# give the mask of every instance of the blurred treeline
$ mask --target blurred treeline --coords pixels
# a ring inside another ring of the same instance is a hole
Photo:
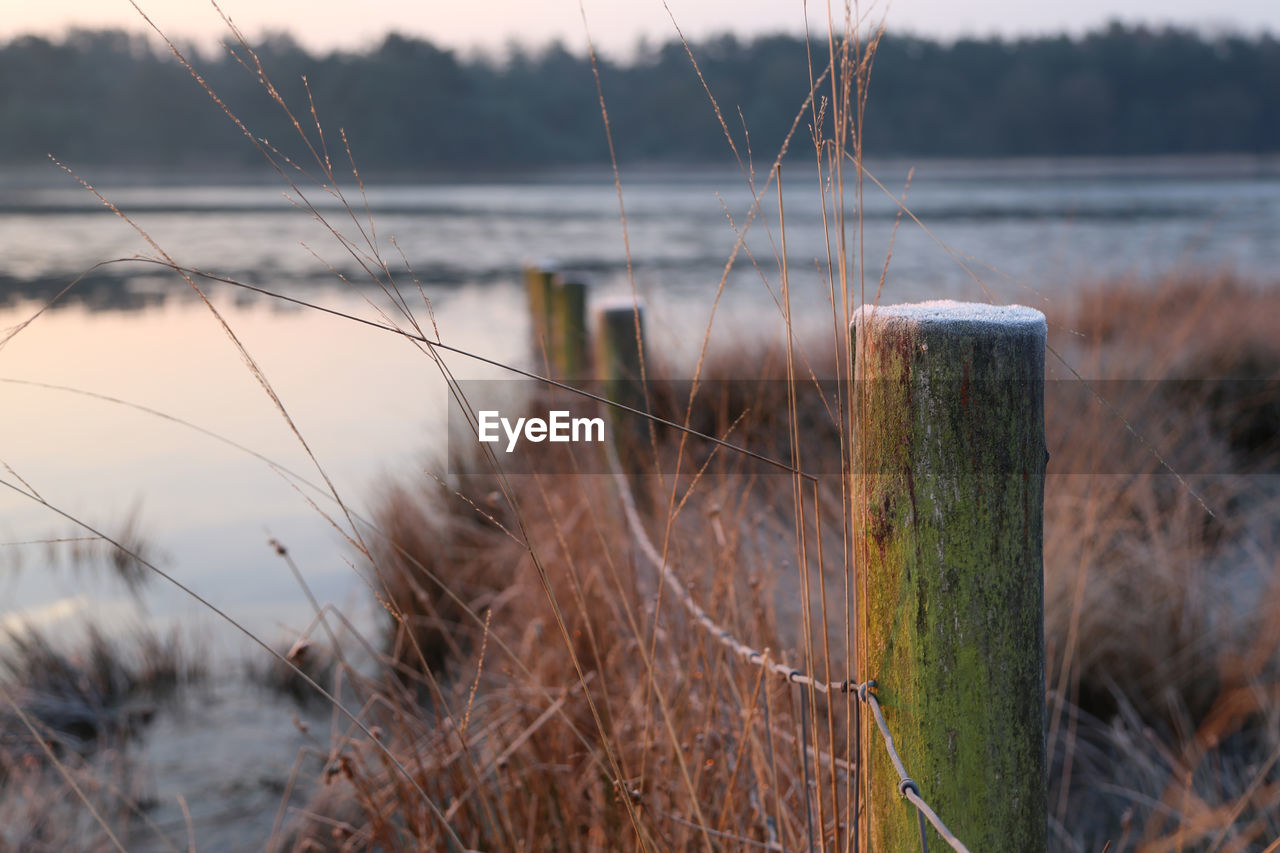
[[[866,112],[864,152],[875,155],[994,156],[1275,152],[1280,148],[1280,43],[1273,36],[1205,36],[1191,30],[1111,27],[1083,36],[944,42],[888,34],[878,46]],[[363,169],[492,169],[608,162],[608,152],[590,60],[557,44],[536,50],[511,46],[500,56],[463,56],[415,38],[391,35],[369,51],[311,54],[284,35],[254,45],[271,79],[315,137],[302,78],[305,74],[332,153],[342,154],[337,128],[345,129]],[[115,31],[73,31],[58,40],[22,36],[0,46],[0,166],[35,162],[49,153],[76,163],[179,166],[260,164],[259,156],[167,50],[141,36]],[[642,45],[626,63],[600,57],[600,75],[618,157],[623,161],[704,162],[731,157],[721,126],[681,44]],[[725,36],[690,45],[740,150],[771,162],[810,88],[809,50],[802,39],[782,35],[746,40]],[[211,86],[254,133],[296,154],[298,137],[251,73],[226,51],[183,49]],[[791,151],[811,153],[811,115],[804,113]],[[812,43],[814,74],[821,74],[829,51],[825,39]]]

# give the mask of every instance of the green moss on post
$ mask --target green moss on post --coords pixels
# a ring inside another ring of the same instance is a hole
[[[647,411],[641,366],[644,360],[644,306],[627,303],[604,307],[599,311],[595,358],[597,376],[600,381],[603,396],[612,401],[642,411]],[[614,408],[610,413],[614,442],[625,471],[638,473],[641,450],[648,444],[648,422],[641,416]]]
[[[552,289],[552,334],[554,367],[561,377],[569,379],[578,379],[586,372],[588,337],[586,322],[586,285],[578,281],[556,282]]]
[[[861,309],[855,318],[855,500],[853,521],[859,556],[859,677],[875,680],[884,715],[905,766],[926,801],[970,850],[999,853],[1046,849],[1046,775],[1044,735],[1043,492],[1046,455],[1043,421],[1045,320],[1032,309],[943,302]],[[861,749],[867,772],[864,835],[874,853],[919,849],[919,832],[914,807],[898,793],[899,780],[869,713],[862,716]]]

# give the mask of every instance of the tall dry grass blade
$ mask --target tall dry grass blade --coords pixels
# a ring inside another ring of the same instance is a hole
[[[0,479],[0,485],[23,496],[126,553],[140,564],[229,625],[256,645],[274,657],[283,665],[291,669],[329,702],[336,712],[341,713],[374,742],[379,743],[370,730],[342,703],[298,667],[209,600],[141,556],[129,550],[126,546],[80,519],[36,496],[29,494],[6,480]],[[385,756],[394,764],[417,791],[422,800],[436,817],[443,819],[443,814],[402,764],[383,747]],[[443,825],[445,831],[457,844],[462,844],[447,823]]]
[[[28,731],[34,742],[38,743],[46,758],[55,768],[64,781],[72,790],[110,841],[113,847],[121,853],[127,852],[111,828],[75,780],[73,776],[58,758],[50,744],[49,739],[43,735],[33,721],[13,698],[4,684],[0,683],[0,695],[13,713]]]

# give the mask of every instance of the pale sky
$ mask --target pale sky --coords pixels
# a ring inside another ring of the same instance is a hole
[[[662,0],[581,0],[536,0],[221,0],[220,5],[247,34],[254,38],[266,30],[287,30],[311,49],[367,47],[391,30],[425,37],[443,46],[465,49],[473,47],[500,48],[511,39],[535,46],[560,37],[570,49],[580,50],[586,43],[581,7],[597,47],[614,53],[630,48],[641,34],[660,42],[676,32]],[[886,16],[891,29],[932,36],[1032,34],[1065,31],[1076,33],[1112,20],[1198,26],[1212,31],[1280,32],[1280,0],[1040,0],[898,0],[861,4],[862,11],[877,19]],[[699,37],[728,30],[744,35],[781,31],[800,32],[804,29],[805,0],[667,0],[670,12],[687,36]],[[70,26],[139,28],[143,23],[127,0],[0,0],[0,39],[27,32],[57,34]],[[224,35],[223,27],[209,0],[138,0],[140,6],[174,38],[194,38],[211,43]],[[827,0],[809,0],[808,9],[812,28],[826,31]],[[842,14],[839,0],[832,5]]]

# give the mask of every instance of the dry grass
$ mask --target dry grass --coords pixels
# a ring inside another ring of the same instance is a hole
[[[375,716],[389,746],[443,810],[467,847],[479,849],[600,849],[640,837],[648,846],[671,850],[700,845],[705,837],[794,845],[806,836],[795,698],[784,686],[758,683],[755,670],[730,666],[714,642],[669,599],[656,606],[654,578],[633,553],[610,478],[569,473],[523,477],[509,486],[520,521],[511,536],[499,529],[487,503],[502,485],[490,477],[469,476],[464,499],[440,489],[427,500],[393,487],[377,518],[383,531],[424,530],[418,538],[388,536],[393,557],[379,573],[403,572],[390,633],[389,671]],[[339,754],[315,813],[340,819],[305,820],[292,844],[297,850],[341,836],[345,848],[430,849],[445,843],[441,824],[413,804],[421,798],[368,744],[352,743]],[[723,624],[776,648],[767,596],[750,594],[752,564],[759,561],[741,516],[745,502],[725,492],[719,513],[731,541],[715,543],[674,530],[670,553],[682,564],[704,566],[708,573],[689,575],[691,588]],[[428,671],[412,672],[407,648],[429,660],[443,658]]]
[[[0,850],[39,853],[61,853],[68,850],[115,850],[112,835],[124,846],[131,840],[130,829],[141,824],[148,798],[138,766],[124,752],[108,749],[87,757],[72,753],[60,758],[60,769],[27,750],[16,756],[6,749],[1,766],[4,778],[0,788]],[[95,810],[103,822],[93,816]]]
[[[71,645],[33,628],[8,632],[0,641],[0,850],[45,851],[108,849],[129,839],[131,831],[146,823],[145,809],[151,801],[130,747],[163,704],[180,694],[183,688],[205,677],[206,666],[177,631],[164,635],[140,629],[131,636],[112,636],[90,624],[79,642]]]
[[[399,536],[391,571],[406,574],[398,624],[432,626],[420,641],[436,655],[433,702],[416,702],[422,691],[384,690],[385,741],[418,774],[469,847],[488,849],[600,849],[640,844],[665,849],[806,845],[809,815],[825,814],[814,835],[835,839],[832,796],[843,806],[844,778],[806,764],[795,745],[805,741],[798,689],[756,680],[758,671],[731,658],[667,596],[655,619],[655,582],[632,547],[609,478],[568,473],[502,480],[475,475],[456,484],[465,498],[435,484],[428,500],[396,485],[377,516],[381,528],[419,533]],[[1125,428],[1088,394],[1060,395],[1048,414],[1054,469],[1121,472],[1051,475],[1046,502],[1046,609],[1051,720],[1053,849],[1252,850],[1280,834],[1278,642],[1274,482],[1250,474],[1274,469],[1275,457],[1264,447],[1237,448],[1212,407],[1224,382],[1195,386],[1207,396],[1189,415],[1182,385],[1150,382],[1132,386],[1142,392],[1114,403],[1143,424],[1145,446],[1113,448],[1098,439]],[[703,478],[670,525],[663,507],[680,506],[693,476],[656,483],[652,535],[687,574],[691,594],[737,635],[761,647],[797,649],[795,574],[779,565],[797,544],[776,479],[724,472]],[[1222,281],[1215,340],[1186,319],[1204,285],[1189,281],[1163,283],[1151,302],[1162,310],[1121,313],[1140,293],[1123,286],[1092,292],[1073,316],[1055,319],[1087,333],[1081,352],[1105,375],[1149,378],[1152,363],[1176,376],[1185,365],[1221,362],[1242,346],[1240,330],[1278,298]],[[299,831],[314,843],[405,849],[442,843],[440,826],[411,807],[416,795],[368,746],[351,745],[342,753],[315,813],[340,816],[340,828],[317,815]],[[738,422],[738,410],[760,413],[756,436],[768,436],[778,403],[764,382],[759,399],[733,384],[734,403],[707,407],[704,428]],[[1151,452],[1172,453],[1179,441],[1215,476],[1172,476]],[[839,702],[832,720],[818,707],[819,750],[844,755]],[[1244,348],[1274,376],[1280,353],[1263,334]],[[808,447],[811,454],[839,452],[833,436]],[[1183,322],[1202,331],[1187,339],[1167,334]],[[1107,336],[1089,328],[1088,317],[1107,318]],[[669,430],[660,448],[673,455],[679,440]],[[738,355],[718,363],[742,370]],[[1240,325],[1222,317],[1239,310]]]
[[[1104,407],[1076,382],[1068,394],[1051,394],[1047,420],[1052,456],[1046,492],[1046,628],[1053,770],[1050,817],[1063,850],[1093,850],[1110,840],[1115,849],[1257,849],[1280,834],[1278,780],[1272,757],[1280,746],[1276,621],[1280,612],[1278,503],[1276,447],[1270,441],[1240,440],[1239,425],[1273,419],[1280,365],[1280,345],[1259,318],[1276,315],[1280,296],[1222,276],[1187,276],[1156,283],[1119,283],[1086,291],[1075,314],[1061,321],[1085,334],[1072,357],[1110,405]],[[1117,410],[1142,438],[1134,441]]]
[[[838,700],[805,708],[806,694],[734,659],[661,588],[635,549],[611,478],[598,474],[600,461],[566,454],[549,473],[505,478],[476,461],[454,460],[449,482],[426,478],[389,483],[370,523],[371,584],[388,612],[385,641],[374,668],[349,665],[338,651],[312,644],[310,676],[355,703],[377,740],[335,724],[319,793],[272,842],[277,849],[446,849],[455,834],[467,849],[790,848],[843,839],[848,779],[837,762],[846,757],[846,707]],[[1080,331],[1069,359],[1089,379],[1049,398],[1050,472],[1046,498],[1046,625],[1050,718],[1053,850],[1260,850],[1280,832],[1280,701],[1275,454],[1269,442],[1240,441],[1232,425],[1273,418],[1274,394],[1238,395],[1235,377],[1270,379],[1280,374],[1280,348],[1255,319],[1275,312],[1277,296],[1225,279],[1187,279],[1093,289],[1053,326]],[[634,477],[633,488],[649,496],[649,534],[686,579],[690,595],[736,636],[822,675],[826,656],[805,659],[790,482],[668,429],[657,431],[660,476]],[[130,719],[132,699],[188,678],[182,657],[147,642],[137,664],[98,634],[76,661],[30,634],[17,638],[5,663],[12,682],[97,711],[97,721]],[[691,425],[779,457],[787,448],[786,389],[778,353],[713,355]],[[6,751],[5,781],[25,791],[60,790],[71,777],[122,837],[139,823],[138,797],[83,749],[65,749],[62,773],[33,748]],[[824,480],[803,524],[809,577],[826,568],[829,607],[810,586],[808,613],[832,640],[830,678],[843,676],[838,486]],[[21,795],[6,803],[32,850],[104,836],[71,798]],[[806,455],[815,467],[838,466],[838,433],[828,425],[807,432]],[[677,384],[653,399],[659,415],[683,422],[687,387]],[[817,396],[806,396],[797,417],[821,426],[829,413]],[[307,686],[276,665],[271,672],[302,695]],[[50,730],[73,729],[29,707]],[[110,728],[98,723],[90,736],[101,744]],[[1193,321],[1212,305],[1213,323]],[[1176,477],[1160,458],[1178,459]]]
[[[341,662],[337,651],[326,644],[304,636],[287,644],[281,644],[276,647],[277,656],[259,659],[255,657],[245,661],[244,676],[249,682],[290,700],[299,705],[320,705],[326,700],[311,686],[314,682],[335,691],[340,683],[337,677]]]
[[[821,701],[734,658],[665,591],[637,552],[614,486],[597,460],[567,458],[547,473],[510,478],[478,464],[450,481],[391,482],[356,548],[370,562],[370,586],[389,616],[377,668],[350,665],[336,648],[321,674],[355,710],[366,732],[335,715],[320,794],[271,841],[279,849],[409,850],[796,849],[825,845],[842,849],[849,836],[852,701],[843,696]],[[1276,396],[1237,393],[1243,385],[1217,381],[1192,387],[1162,382],[1176,377],[1274,379],[1280,362],[1266,319],[1278,315],[1277,296],[1222,279],[1125,286],[1110,282],[1086,294],[1073,315],[1052,320],[1084,334],[1061,351],[1088,377],[1148,379],[1109,405],[1070,395],[1048,414],[1053,470],[1091,472],[1050,477],[1046,506],[1046,593],[1053,847],[1060,850],[1255,850],[1280,834],[1280,684],[1277,679],[1275,483],[1255,475],[1275,471]],[[784,354],[730,354],[709,361],[702,375],[746,382],[711,387],[688,424],[701,432],[733,435],[774,457],[786,457],[796,423],[804,427],[806,465],[828,472],[797,514],[791,479],[747,467],[740,457],[655,431],[656,473],[632,478],[648,512],[649,535],[684,579],[688,594],[735,636],[827,681],[847,675],[840,434],[816,397],[789,415]],[[819,110],[836,112],[835,138],[816,141],[840,194],[846,156],[859,163],[857,127],[870,58],[833,39],[831,101],[800,115],[822,128]],[[299,183],[342,197],[317,118],[294,126],[315,148],[318,176],[307,175],[245,131],[299,197]],[[334,237],[393,295],[393,274],[353,213],[361,238]],[[685,399],[678,389],[654,400],[658,413],[683,423]],[[831,269],[833,302],[853,304],[849,271]],[[293,118],[244,43],[245,63]],[[831,352],[813,373],[830,377],[842,356]],[[1150,448],[1176,459],[1174,477]]]
[[[84,640],[72,651],[63,640],[56,642],[36,628],[8,632],[0,641],[0,679],[11,696],[17,690],[18,702],[60,747],[87,753],[100,738],[127,734],[154,715],[156,703],[206,674],[205,664],[188,650],[182,636],[175,631],[163,636],[148,630],[137,630],[132,637],[115,637],[90,624],[84,631]],[[24,727],[10,716],[4,716],[4,732],[11,733]]]

